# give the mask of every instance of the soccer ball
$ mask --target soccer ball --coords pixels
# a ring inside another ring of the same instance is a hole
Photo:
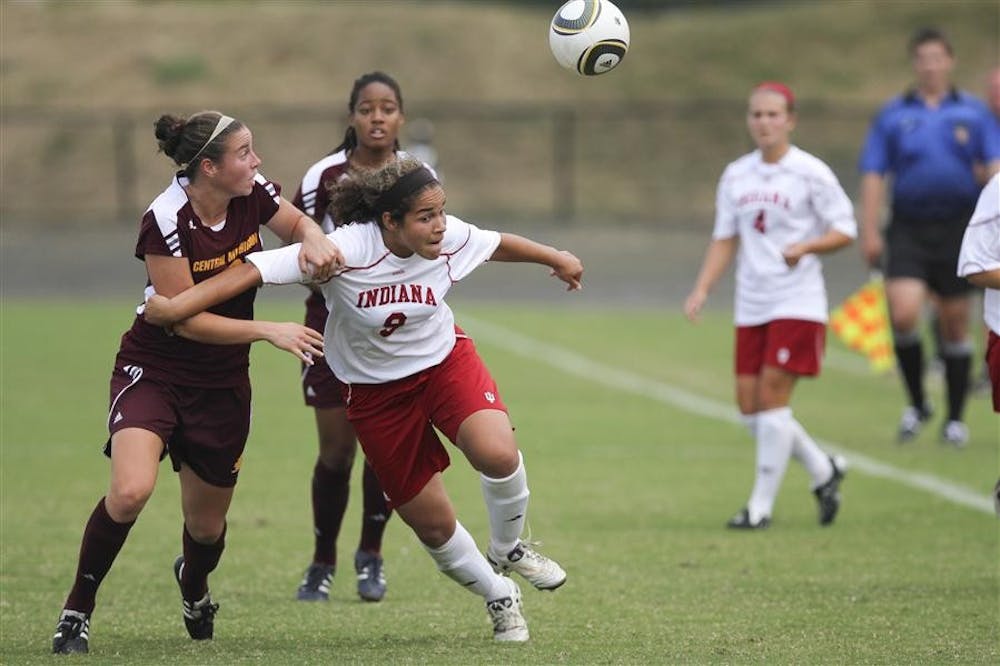
[[[628,23],[619,8],[607,0],[570,0],[561,6],[552,19],[549,32],[549,44],[554,57],[563,67],[577,71],[580,75],[593,76],[605,73],[615,68],[624,57],[629,47],[630,33]]]

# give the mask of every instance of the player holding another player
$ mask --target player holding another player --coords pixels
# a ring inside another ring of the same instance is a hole
[[[322,353],[322,337],[301,324],[252,321],[256,289],[241,289],[211,309],[175,327],[173,336],[144,320],[141,308],[130,330],[123,335],[111,378],[106,454],[111,458],[111,487],[92,512],[83,535],[76,576],[57,625],[52,646],[55,653],[88,652],[89,626],[99,585],[111,567],[137,517],[152,494],[161,459],[169,454],[180,481],[183,516],[183,554],[174,563],[174,574],[182,593],[184,622],[192,639],[212,639],[216,605],[209,594],[207,579],[220,560],[225,544],[226,520],[250,426],[249,343],[264,339],[304,360]],[[208,278],[261,247],[260,228],[264,223],[284,241],[304,241],[295,248],[297,267],[322,279],[341,265],[341,255],[315,224],[279,195],[280,188],[257,172],[261,162],[254,151],[251,131],[239,121],[211,110],[185,118],[163,115],[154,125],[160,149],[180,167],[169,186],[153,201],[142,220],[135,256],[145,262],[148,278],[145,293],[170,296]]]
[[[319,452],[312,475],[311,488],[314,534],[313,560],[306,571],[297,592],[299,601],[327,600],[337,562],[336,543],[348,502],[350,477],[357,448],[356,435],[347,418],[342,392],[344,385],[333,374],[327,362],[303,366],[302,382],[306,406],[313,407],[319,439]],[[359,77],[354,83],[349,98],[349,124],[342,142],[328,155],[308,168],[292,201],[320,225],[325,233],[333,232],[334,222],[328,211],[329,186],[345,176],[355,166],[378,167],[397,157],[398,133],[404,122],[402,94],[398,83],[385,73],[376,71]],[[391,511],[386,504],[381,487],[370,465],[365,461],[362,479],[363,510],[360,541],[354,557],[358,595],[365,601],[379,601],[385,596],[386,586],[381,548],[383,536]],[[329,315],[322,293],[317,286],[308,285],[311,292],[306,301],[305,324],[321,332]]]
[[[756,479],[748,504],[727,523],[730,528],[760,529],[770,525],[773,506],[790,457],[802,463],[812,480],[812,490],[818,502],[820,525],[832,524],[840,505],[839,487],[845,472],[844,462],[824,454],[793,415],[789,402],[798,377],[819,375],[829,308],[819,256],[850,244],[858,233],[851,202],[828,165],[789,142],[796,118],[793,93],[786,85],[765,81],[750,93],[747,124],[757,149],[726,166],[718,186],[715,223],[712,238],[694,287],[683,305],[687,318],[696,321],[709,293],[737,254],[735,317],[736,329],[735,365],[737,402],[745,425],[756,439]]]
[[[330,312],[324,334],[333,373],[344,382],[348,416],[391,504],[414,531],[444,574],[485,599],[497,641],[524,641],[529,639],[517,584],[494,571],[519,573],[538,589],[554,589],[566,582],[563,568],[521,540],[529,496],[525,469],[500,392],[469,339],[455,324],[452,311],[443,300],[451,286],[487,260],[544,264],[571,289],[579,289],[583,266],[575,256],[515,235],[483,230],[445,213],[445,192],[431,170],[407,156],[376,169],[353,169],[350,178],[340,180],[332,194],[331,213],[334,220],[353,221],[328,235],[344,254],[346,269],[321,287]],[[147,315],[168,326],[244,290],[264,283],[283,284],[307,281],[295,263],[296,245],[250,256],[246,262],[169,300],[155,297],[147,304]],[[434,429],[442,431],[478,470],[491,528],[486,558],[457,519],[441,477],[450,460]]]

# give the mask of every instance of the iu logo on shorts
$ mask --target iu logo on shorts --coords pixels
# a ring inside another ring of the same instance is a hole
[[[490,403],[495,403],[496,399],[496,398],[495,394],[489,391],[483,393],[486,400]]]

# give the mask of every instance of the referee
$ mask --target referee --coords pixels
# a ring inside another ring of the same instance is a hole
[[[952,45],[942,31],[923,27],[909,41],[909,54],[916,80],[914,87],[885,104],[872,122],[858,163],[861,173],[861,251],[870,266],[878,266],[885,256],[886,293],[894,336],[894,349],[909,401],[897,429],[900,443],[913,439],[932,414],[923,386],[924,363],[919,324],[926,301],[933,296],[939,315],[947,392],[947,413],[941,432],[943,442],[962,448],[970,435],[962,419],[969,381],[972,350],[969,328],[971,284],[956,275],[955,268],[965,227],[975,207],[986,167],[1000,165],[1000,155],[986,136],[989,113],[983,102],[951,85],[951,74],[955,63]],[[888,178],[891,179],[891,215],[884,239],[879,231]]]

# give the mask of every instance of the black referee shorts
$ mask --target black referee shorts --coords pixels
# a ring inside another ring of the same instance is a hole
[[[957,276],[957,263],[965,228],[968,222],[968,217],[933,223],[894,219],[886,230],[886,244],[887,254],[885,272],[886,278],[915,278],[924,282],[930,290],[942,297],[954,297],[968,294],[975,289],[966,279]]]

